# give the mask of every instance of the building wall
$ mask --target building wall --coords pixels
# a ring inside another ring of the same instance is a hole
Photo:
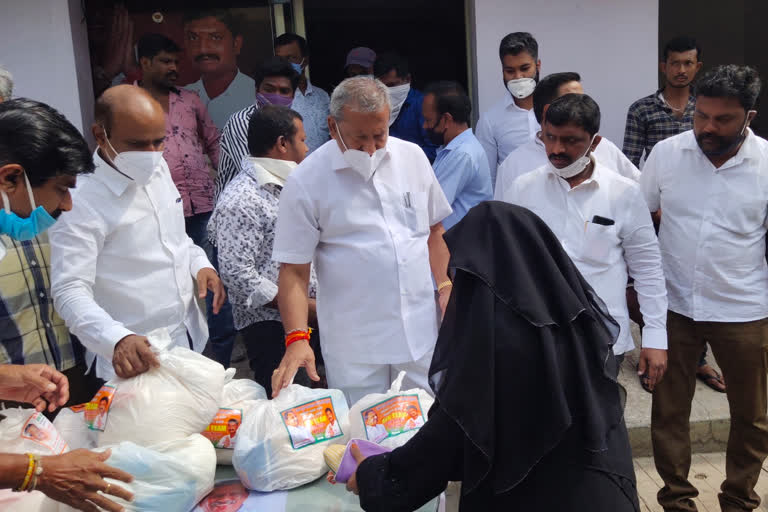
[[[23,96],[50,104],[61,112],[81,131],[89,132],[93,114],[93,97],[89,54],[86,29],[80,0],[24,0],[4,3],[0,17],[0,33],[4,42],[0,45],[0,65],[6,68],[13,74],[15,83],[14,96]]]
[[[542,76],[553,72],[576,71],[582,75],[585,91],[597,101],[601,108],[603,119],[601,133],[621,147],[627,108],[634,100],[651,93],[657,89],[658,21],[658,0],[538,0],[534,2],[518,0],[474,0],[477,77],[477,87],[480,113],[485,111],[505,93],[498,54],[498,46],[502,37],[511,32],[530,31],[539,42]]]

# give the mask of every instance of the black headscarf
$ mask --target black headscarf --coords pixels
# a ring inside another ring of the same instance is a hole
[[[468,494],[482,482],[499,495],[514,488],[544,456],[558,446],[568,430],[575,426],[583,441],[578,445],[588,451],[605,451],[607,434],[622,421],[616,361],[611,349],[620,329],[591,287],[587,284],[546,224],[527,209],[499,202],[485,202],[475,207],[444,236],[451,253],[450,268],[456,272],[452,295],[438,339],[428,377],[440,407],[458,424],[465,434],[463,481],[463,493]]]

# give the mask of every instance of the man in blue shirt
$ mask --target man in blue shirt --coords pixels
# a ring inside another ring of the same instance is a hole
[[[408,60],[394,53],[384,53],[378,56],[374,64],[374,76],[384,83],[389,88],[391,105],[390,126],[389,135],[417,144],[422,148],[431,163],[435,160],[437,146],[430,141],[423,127],[422,104],[424,96],[421,92],[411,87],[411,77],[408,66]]]
[[[432,143],[439,145],[433,165],[433,169],[445,195],[453,210],[452,214],[443,220],[444,228],[448,229],[460,221],[469,210],[480,202],[492,199],[493,193],[490,171],[486,153],[469,126],[471,110],[471,101],[461,86],[457,82],[441,81],[430,85],[425,92],[422,105],[423,127]]]

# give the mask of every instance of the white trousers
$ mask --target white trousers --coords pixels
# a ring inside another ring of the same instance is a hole
[[[385,393],[397,377],[400,371],[405,371],[406,375],[402,386],[403,390],[418,388],[424,389],[432,396],[432,391],[428,382],[428,372],[432,358],[432,350],[418,360],[397,364],[372,364],[344,362],[324,355],[326,374],[329,388],[341,390],[345,395],[350,407],[366,395],[374,393]]]

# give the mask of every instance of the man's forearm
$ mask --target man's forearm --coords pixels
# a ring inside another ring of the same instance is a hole
[[[22,454],[0,454],[0,489],[11,489],[20,487],[23,482],[29,464],[29,460],[27,456]]]
[[[430,235],[428,239],[428,244],[430,265],[433,276],[437,285],[449,279],[448,274],[448,266],[450,254],[442,234],[446,233],[441,222],[432,227]]]
[[[310,263],[304,265],[290,264],[281,264],[278,282],[278,305],[284,328],[286,333],[299,329],[303,330],[308,327],[309,298],[307,294],[310,272]]]

